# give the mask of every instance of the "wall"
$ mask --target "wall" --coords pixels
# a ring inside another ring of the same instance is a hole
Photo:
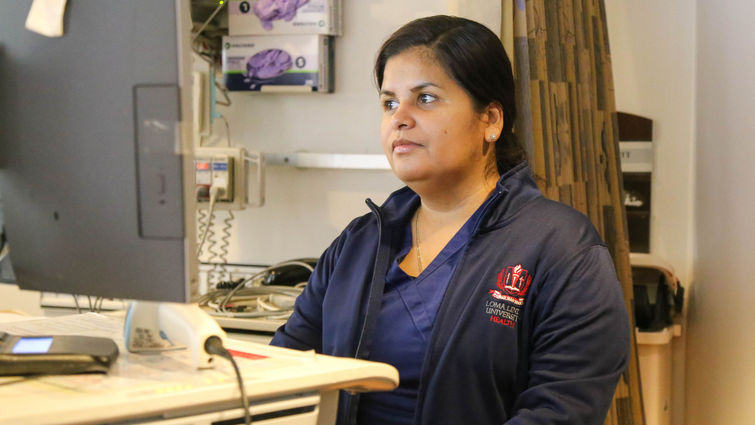
[[[676,273],[684,283],[691,281],[692,259],[692,171],[694,131],[695,9],[688,0],[655,1],[651,0],[605,0],[614,77],[617,110],[644,116],[653,120],[653,139],[655,158],[653,180],[651,231],[651,251],[673,265]]]
[[[695,279],[690,301],[688,343],[687,384],[687,425],[723,424],[747,425],[755,423],[755,309],[755,288],[753,274],[755,227],[753,220],[755,216],[755,130],[752,115],[755,110],[755,86],[752,75],[755,64],[755,46],[751,24],[755,18],[755,4],[749,0],[718,2],[698,0],[697,28],[696,129],[697,136],[694,186],[696,219],[694,227],[697,240],[693,259]]]
[[[686,0],[672,0],[660,2],[653,0],[605,0],[614,79],[617,110],[644,116],[653,120],[654,169],[652,185],[651,252],[671,265],[685,287],[692,285],[694,235],[693,172],[695,129],[695,30],[696,8]],[[671,420],[674,425],[683,425],[685,414],[685,358],[686,328],[683,335],[672,340],[672,371]]]
[[[39,316],[43,315],[43,311],[39,306],[39,292],[35,291],[20,290],[17,286],[8,284],[0,283],[0,308],[0,313],[12,311],[34,316]]]

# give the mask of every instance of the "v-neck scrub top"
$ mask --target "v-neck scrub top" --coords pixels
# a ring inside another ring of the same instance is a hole
[[[467,221],[426,268],[416,277],[406,274],[399,266],[411,249],[412,245],[411,219],[406,227],[402,246],[387,273],[381,309],[377,319],[370,360],[391,364],[399,371],[400,386],[392,392],[379,392],[361,394],[357,424],[362,425],[413,424],[420,378],[425,356],[438,310],[449,283],[467,245],[474,234],[486,205],[487,200]]]

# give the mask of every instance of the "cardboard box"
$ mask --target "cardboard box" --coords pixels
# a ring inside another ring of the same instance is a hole
[[[263,36],[223,36],[222,65],[225,86],[232,91],[319,92],[332,92],[334,88],[333,61],[333,37],[319,35],[286,35],[276,36],[267,35]]]
[[[229,9],[229,35],[258,35],[309,34],[342,35],[342,0],[231,0],[228,5]]]

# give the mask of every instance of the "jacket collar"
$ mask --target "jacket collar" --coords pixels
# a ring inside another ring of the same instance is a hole
[[[533,178],[531,169],[526,162],[523,162],[502,175],[497,184],[496,193],[492,196],[498,196],[497,202],[492,202],[489,209],[486,213],[479,230],[480,233],[500,227],[506,224],[514,215],[520,211],[525,204],[534,199],[542,196]]]
[[[522,162],[501,176],[491,196],[495,198],[486,205],[479,231],[480,233],[494,229],[503,225],[530,200],[542,196],[532,176],[532,171],[526,162]],[[367,202],[375,212],[381,215],[385,224],[390,225],[405,223],[409,220],[420,202],[419,196],[407,186],[405,186],[391,194],[380,207],[375,207],[371,200],[367,198]]]

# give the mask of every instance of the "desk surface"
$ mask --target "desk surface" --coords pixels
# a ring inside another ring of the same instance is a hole
[[[0,377],[0,424],[33,423],[37,424],[90,423],[175,417],[182,415],[189,409],[194,413],[238,406],[240,394],[232,367],[223,359],[212,369],[198,371],[192,368],[188,352],[179,350],[149,355],[130,353],[123,348],[121,319],[90,313],[82,315],[0,324],[0,329],[13,334],[39,335],[46,334],[83,334],[81,329],[87,329],[86,334],[114,338],[121,349],[120,357],[108,374],[45,376],[32,378]],[[252,402],[262,403],[295,395],[312,394],[339,389],[353,389],[359,391],[382,391],[394,389],[398,382],[398,373],[392,366],[353,359],[338,358],[241,341],[229,340],[226,345],[232,350],[244,378],[246,392]]]

